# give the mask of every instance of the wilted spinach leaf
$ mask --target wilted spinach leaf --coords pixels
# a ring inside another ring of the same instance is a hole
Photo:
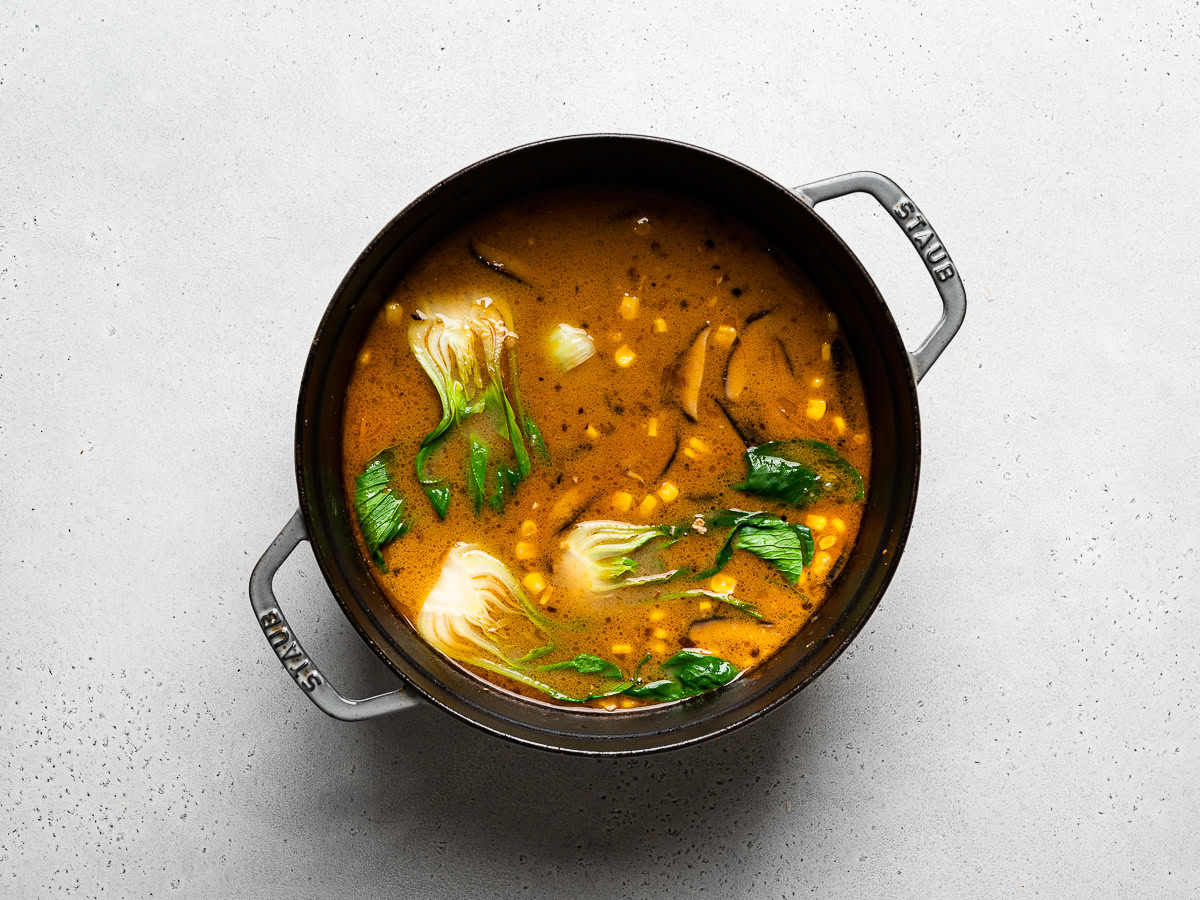
[[[546,671],[570,669],[582,674],[594,674],[609,678],[618,678],[623,677],[620,668],[614,663],[597,656],[586,653],[580,653],[573,659],[551,664],[539,666],[539,670]]]
[[[386,571],[386,565],[380,548],[405,533],[410,526],[409,514],[405,498],[395,488],[393,466],[395,459],[393,451],[389,449],[382,452],[369,461],[362,474],[356,479],[354,504],[370,557],[379,568]]]
[[[734,489],[772,499],[777,499],[801,509],[823,498],[845,502],[862,500],[865,496],[864,482],[856,469],[832,447],[820,441],[799,439],[768,442],[746,450],[747,476],[741,484],[733,485]]]

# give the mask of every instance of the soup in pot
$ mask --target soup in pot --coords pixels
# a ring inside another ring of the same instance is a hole
[[[345,397],[343,459],[346,495],[363,552],[383,592],[426,642],[476,674],[524,696],[612,711],[683,699],[720,689],[777,652],[818,609],[855,541],[869,481],[871,439],[863,386],[836,318],[812,284],[757,231],[728,213],[668,194],[597,187],[548,193],[495,209],[438,243],[407,271],[369,329]]]

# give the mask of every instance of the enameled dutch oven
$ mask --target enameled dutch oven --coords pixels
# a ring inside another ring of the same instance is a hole
[[[341,720],[360,720],[402,711],[427,700],[486,731],[530,746],[588,755],[640,754],[683,746],[722,734],[775,708],[813,681],[857,635],[881,598],[900,559],[914,511],[919,476],[920,438],[916,385],[952,339],[963,321],[967,301],[959,274],[928,220],[897,185],[881,175],[863,172],[835,177],[790,190],[740,163],[696,147],[652,137],[589,134],[521,146],[478,162],[433,187],[388,223],[357,259],[335,292],[316,333],[301,382],[295,448],[300,507],[257,564],[250,580],[250,598],[260,627],[290,676],[322,711]],[[759,228],[773,244],[805,269],[834,310],[853,349],[865,385],[874,445],[870,488],[859,536],[823,606],[794,638],[764,664],[720,690],[685,701],[613,713],[559,706],[518,696],[478,678],[431,649],[393,609],[373,579],[354,537],[342,482],[341,443],[344,394],[358,349],[375,315],[406,268],[446,234],[489,208],[524,194],[564,185],[607,182],[675,191],[730,210]],[[369,646],[404,681],[404,688],[360,701],[343,698],[305,652],[278,605],[272,584],[276,571],[302,539],[310,541],[321,570],[341,608]],[[873,195],[912,240],[944,303],[941,320],[915,352],[907,352],[886,303],[853,253],[813,210],[817,203],[856,192]]]

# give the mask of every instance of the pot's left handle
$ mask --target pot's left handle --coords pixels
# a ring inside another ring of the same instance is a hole
[[[278,658],[290,675],[318,708],[333,718],[345,721],[359,721],[393,713],[418,705],[420,701],[415,693],[398,690],[360,700],[344,698],[331,684],[323,673],[319,671],[305,652],[279,607],[273,589],[273,579],[279,568],[300,542],[309,539],[301,513],[298,509],[257,563],[250,577],[249,595],[259,625]]]

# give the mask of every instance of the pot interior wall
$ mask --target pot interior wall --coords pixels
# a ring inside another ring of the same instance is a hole
[[[325,314],[307,364],[298,413],[296,453],[301,502],[319,565],[350,620],[386,663],[434,701],[467,720],[503,736],[544,747],[585,753],[637,753],[688,743],[724,731],[774,706],[815,677],[849,642],[878,602],[901,552],[914,506],[919,458],[919,433],[915,389],[905,351],[890,315],[866,273],[834,233],[792,193],[742,165],[693,147],[650,138],[591,136],[550,141],[507,152],[462,171],[419,198],[384,229],[348,273]],[[858,541],[825,604],[789,644],[756,671],[718,692],[684,703],[613,714],[528,701],[479,680],[432,651],[394,611],[374,582],[354,540],[340,477],[343,396],[360,342],[403,270],[442,237],[485,209],[523,194],[562,185],[609,182],[674,191],[729,210],[757,226],[777,248],[805,269],[834,309],[854,350],[866,388],[874,443],[871,489]]]

